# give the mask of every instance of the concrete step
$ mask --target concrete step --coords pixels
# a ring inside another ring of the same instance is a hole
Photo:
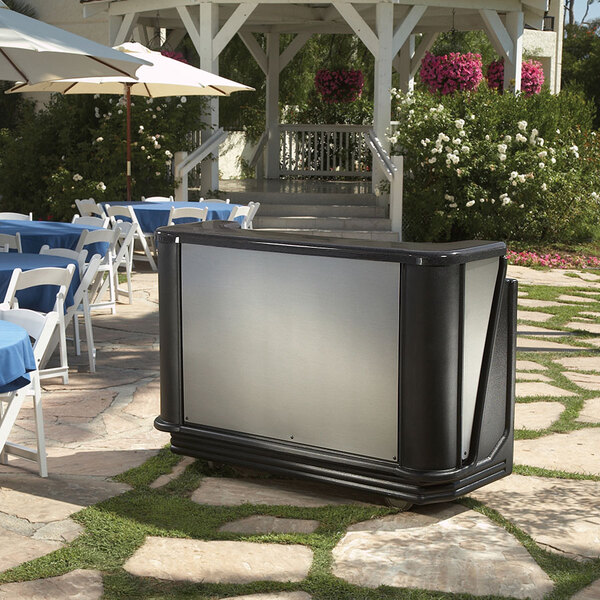
[[[263,204],[282,204],[305,205],[356,205],[375,206],[377,203],[377,198],[374,194],[368,193],[356,193],[352,194],[342,193],[326,193],[276,192],[248,191],[246,192],[225,192],[226,197],[230,199],[232,203],[245,204],[251,201]]]
[[[342,204],[336,205],[274,204],[269,203],[261,204],[259,210],[258,216],[263,217],[269,217],[274,216],[278,217],[293,216],[334,217],[344,216],[346,217],[381,218],[386,218],[387,208],[382,206],[346,205]]]
[[[299,216],[273,217],[257,215],[252,222],[255,229],[310,229],[333,230],[376,231],[382,231],[391,230],[391,222],[389,219],[379,218],[329,217]]]
[[[335,230],[315,229],[287,229],[265,228],[262,231],[281,231],[287,233],[295,233],[303,235],[349,239],[364,240],[370,240],[388,242],[399,242],[399,237],[398,233],[390,231],[376,231],[354,230],[345,230],[339,229]]]

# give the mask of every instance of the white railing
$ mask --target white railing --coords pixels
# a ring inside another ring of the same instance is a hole
[[[371,156],[363,135],[371,128],[367,125],[321,125],[299,124],[283,124],[279,126],[280,136],[280,176],[347,177],[371,177]]]
[[[364,135],[366,143],[372,154],[374,163],[378,165],[390,184],[390,194],[389,205],[390,211],[391,229],[399,234],[399,240],[402,241],[402,223],[403,201],[403,161],[404,157],[400,155],[394,155],[390,156],[376,136],[373,129],[369,129]]]

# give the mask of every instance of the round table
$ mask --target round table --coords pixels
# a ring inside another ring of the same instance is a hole
[[[65,300],[65,309],[73,304],[75,292],[79,286],[80,278],[77,261],[60,256],[25,253],[10,253],[0,252],[0,302],[3,302],[14,268],[20,268],[25,271],[37,268],[50,267],[66,268],[70,263],[76,266]],[[57,286],[38,286],[17,292],[19,307],[44,312],[52,311],[56,301]]]
[[[27,385],[30,381],[27,373],[36,370],[36,364],[31,343],[27,331],[23,328],[11,322],[0,320],[0,393],[11,392]]]
[[[189,207],[208,208],[207,220],[227,220],[235,205],[224,202],[142,202],[138,201],[130,202],[118,202],[107,203],[113,206],[132,206],[141,228],[144,233],[152,233],[162,226],[167,226],[171,207]],[[194,218],[178,220],[178,223],[193,222]]]
[[[4,233],[14,235],[18,232],[21,238],[22,249],[24,253],[38,253],[41,247],[46,244],[53,248],[60,248],[75,249],[83,230],[101,229],[99,227],[78,225],[71,223],[44,221],[0,220],[0,233]],[[93,254],[98,253],[104,256],[108,248],[108,243],[91,244],[88,248],[88,258],[92,258]]]

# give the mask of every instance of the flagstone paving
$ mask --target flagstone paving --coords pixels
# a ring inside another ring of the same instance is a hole
[[[0,572],[69,544],[85,531],[71,516],[80,509],[128,491],[129,487],[110,478],[146,461],[170,440],[168,436],[152,427],[159,409],[157,274],[144,272],[134,274],[135,303],[118,305],[117,315],[99,312],[93,316],[98,358],[98,373],[89,374],[84,346],[81,357],[71,357],[70,381],[66,386],[59,380],[43,382],[49,477],[41,480],[32,463],[11,457],[9,465],[0,465]],[[517,539],[485,515],[457,504],[438,504],[363,522],[349,527],[333,551],[333,574],[352,583],[374,589],[382,585],[458,593],[539,599],[553,590],[553,583]],[[551,429],[569,403],[577,402],[577,393],[564,389],[546,365],[531,360],[533,353],[517,361],[517,397],[541,400],[516,402],[515,427],[525,439],[531,430],[541,431],[540,437],[515,441],[515,464],[600,476],[600,415],[600,398],[589,398],[600,376],[600,357],[566,354],[552,359],[585,395],[576,421],[582,429],[558,433]],[[600,481],[512,475],[469,494],[518,526],[545,550],[580,560],[600,557]],[[306,545],[243,540],[215,541],[149,536],[123,565],[132,576],[177,582],[194,582],[305,581],[313,564],[312,551]],[[204,477],[190,498],[199,505],[232,508],[243,504],[308,508],[330,505],[382,506],[382,497],[355,493],[343,488],[296,481],[261,478],[262,474],[238,471],[239,477]],[[557,294],[555,300],[536,300],[520,289],[520,305],[528,309],[581,304],[580,317],[599,318],[591,303],[600,300],[600,281],[586,273],[573,279],[563,271],[540,271],[510,266],[508,274],[523,283],[578,288],[577,293]],[[0,585],[0,598],[97,600],[104,593],[101,571],[75,570],[59,577]],[[556,351],[583,350],[569,341],[600,342],[600,324],[571,319],[568,326],[589,332],[591,336],[519,323],[518,349]],[[317,519],[290,519],[263,514],[258,513],[223,524],[219,536],[262,536],[290,532],[311,536],[320,523]],[[227,597],[239,600],[312,600],[306,591],[275,591]],[[23,409],[12,437],[23,443],[33,442],[32,411]],[[149,486],[157,490],[181,476],[195,460],[186,457],[169,473],[159,477]],[[600,580],[572,596],[578,600],[600,599]],[[552,318],[550,312],[519,310],[520,319],[532,313]]]

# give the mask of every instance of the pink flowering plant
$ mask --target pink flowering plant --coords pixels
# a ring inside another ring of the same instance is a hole
[[[567,242],[590,238],[599,223],[600,210],[599,141],[595,132],[588,130],[592,111],[579,96],[565,93],[555,97],[546,92],[530,97],[499,94],[483,85],[475,92],[441,96],[422,91],[407,95],[393,91],[399,125],[390,136],[393,152],[405,156],[404,199],[406,239],[416,241],[441,241],[463,239],[486,239]]]
[[[347,103],[353,102],[361,96],[364,83],[364,78],[361,70],[357,70],[335,69],[337,70],[321,69],[316,74],[314,82],[317,90],[324,102],[328,104]]]
[[[539,61],[531,60],[527,60],[522,62],[521,85],[522,93],[528,96],[540,93],[544,82],[544,73],[542,65]],[[493,61],[488,67],[486,75],[488,86],[499,91],[503,91],[504,79],[504,59]]]
[[[553,268],[562,269],[584,269],[589,268],[596,269],[600,269],[600,258],[596,256],[579,255],[575,256],[571,255],[563,255],[556,253],[549,253],[541,254],[531,251],[522,251],[520,252],[508,250],[507,253],[509,264],[520,266]]]
[[[438,92],[445,95],[460,91],[475,90],[483,79],[482,68],[482,59],[480,54],[468,53],[464,54],[456,52],[441,56],[437,56],[427,51],[422,61],[420,72],[420,78],[432,94]]]

